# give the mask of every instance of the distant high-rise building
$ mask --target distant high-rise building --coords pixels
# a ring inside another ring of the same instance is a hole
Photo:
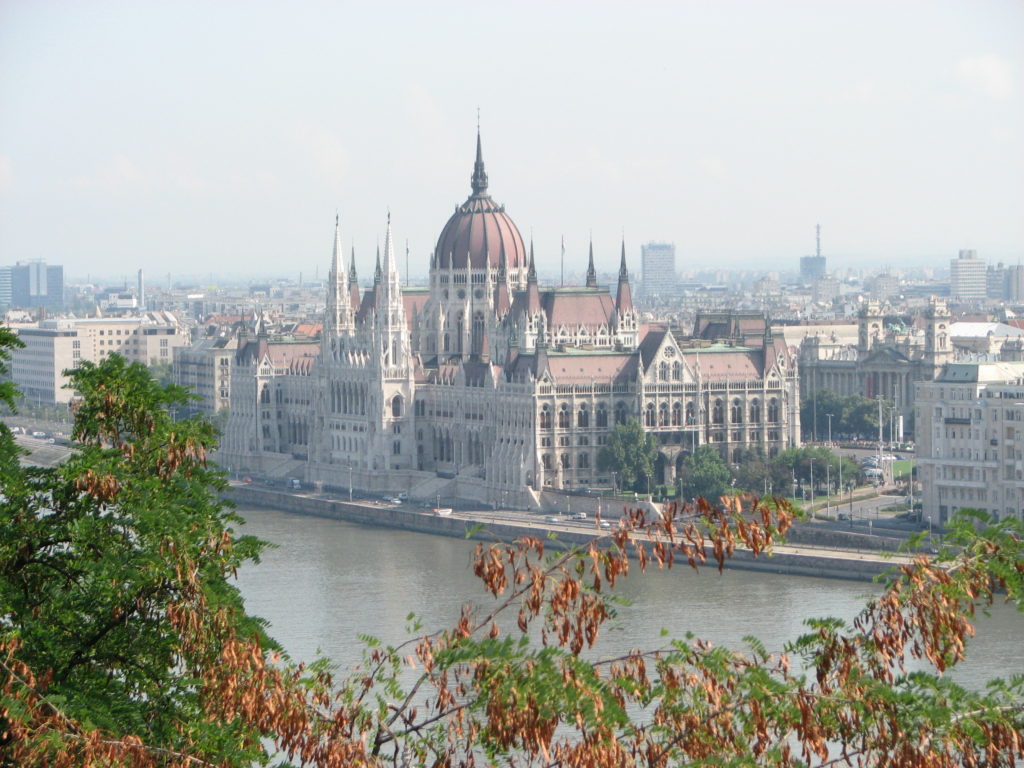
[[[647,297],[658,295],[664,296],[674,294],[676,289],[675,252],[675,246],[671,243],[651,242],[641,246],[642,268],[642,279],[641,284],[643,295]]]
[[[63,309],[63,266],[49,265],[42,261],[20,262],[10,268],[11,296],[10,306],[25,309],[43,307],[49,310],[59,311]]]
[[[11,306],[12,300],[12,267],[0,267],[0,310],[5,310]]]
[[[986,271],[986,287],[987,297],[991,299],[1001,300],[1006,298],[1006,270],[1002,262],[995,265],[988,265]]]
[[[800,271],[801,281],[807,283],[812,283],[816,280],[824,279],[827,275],[827,264],[826,257],[818,255],[801,256],[800,265]]]
[[[987,269],[985,261],[978,258],[975,250],[960,250],[958,258],[951,261],[950,267],[951,277],[951,295],[953,299],[961,302],[972,301],[983,301],[987,296]]]
[[[805,256],[801,257],[800,266],[800,274],[801,282],[813,284],[816,281],[827,277],[827,260],[821,253],[821,229],[820,224],[816,226],[816,253],[812,256]]]
[[[875,276],[872,283],[872,298],[882,301],[888,300],[900,294],[900,280],[898,276],[888,272]]]
[[[1014,265],[1006,268],[1005,283],[1005,299],[1016,302],[1024,301],[1024,266],[1020,265]],[[2,283],[0,283],[0,290],[2,290]]]
[[[143,270],[139,268],[137,277],[138,305],[139,309],[143,311],[146,307],[145,296],[145,286]]]

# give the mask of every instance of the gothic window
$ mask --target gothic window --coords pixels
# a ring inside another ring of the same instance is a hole
[[[761,409],[759,400],[755,399],[751,402],[750,409],[750,422],[754,424],[759,424],[761,420]]]
[[[393,454],[398,456],[401,452],[401,442],[397,440],[393,442]]]
[[[402,405],[403,407],[402,397],[396,394],[392,401],[391,405],[392,417],[397,418],[402,417]]]
[[[671,419],[672,426],[680,426],[682,423],[682,412],[681,403],[675,402],[672,407],[672,415]]]
[[[472,334],[472,353],[478,355],[482,353],[484,332],[484,314],[479,311],[474,313],[473,317]]]
[[[695,407],[692,402],[687,404],[686,409],[686,425],[692,425],[696,424],[696,418]]]
[[[668,425],[669,421],[669,417],[668,415],[669,411],[667,403],[661,403],[659,409],[659,413],[658,424],[663,427]]]
[[[652,427],[656,426],[656,420],[655,407],[653,403],[649,403],[645,411],[645,426]]]
[[[446,332],[443,337],[443,351],[447,353],[450,351],[450,333]]]
[[[608,416],[605,404],[602,402],[598,404],[596,414],[596,427],[608,427]]]
[[[270,403],[270,392],[268,386],[264,385],[261,390],[260,403]]]
[[[662,381],[669,381],[669,364],[666,362],[662,362],[659,367],[659,379]]]
[[[578,459],[578,467],[582,469],[589,469],[589,454],[585,452],[579,454]]]
[[[732,459],[733,463],[740,463],[742,459],[742,449],[737,448],[733,450],[733,457]]]
[[[560,458],[561,460],[561,465],[563,469],[570,469],[570,455],[567,453],[563,453]]]
[[[627,418],[627,412],[625,403],[621,401],[616,403],[615,410],[615,423],[618,424],[625,425]]]
[[[568,404],[563,403],[560,408],[558,416],[558,425],[560,429],[568,429],[571,425],[571,419]]]
[[[552,463],[551,458],[551,454],[542,454],[542,464],[545,470],[551,470],[551,465]]]
[[[772,398],[769,402],[768,407],[768,414],[767,418],[769,423],[778,423],[779,419],[779,410],[778,401],[776,398]]]
[[[583,428],[589,427],[589,412],[585,403],[581,405],[577,415],[577,426]]]
[[[715,399],[712,410],[712,422],[715,424],[724,424],[724,405],[722,399]]]
[[[730,418],[732,424],[740,424],[743,420],[742,415],[743,410],[741,402],[737,397],[732,402]]]
[[[677,361],[673,363],[672,370],[672,377],[674,381],[680,381],[682,377],[682,367],[681,362]]]
[[[540,415],[540,429],[550,429],[552,426],[552,415],[550,411],[549,406],[545,404],[542,407]]]

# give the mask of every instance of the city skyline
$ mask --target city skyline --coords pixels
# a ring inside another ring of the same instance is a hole
[[[814,253],[814,225],[820,223],[829,268],[896,265],[944,267],[964,248],[990,263],[1018,263],[1024,254],[1024,171],[1021,33],[1024,9],[1017,3],[729,3],[476,6],[457,4],[363,6],[314,3],[219,5],[38,2],[0,7],[0,196],[0,264],[39,258],[65,266],[69,274],[187,273],[307,274],[326,272],[335,210],[364,280],[372,274],[375,249],[390,208],[405,272],[404,245],[409,240],[411,273],[422,274],[445,220],[469,190],[478,107],[492,194],[536,242],[541,273],[556,273],[564,236],[566,273],[585,269],[591,232],[598,272],[614,272],[624,233],[632,272],[639,273],[641,245],[652,240],[676,242],[678,271],[712,268],[797,270],[800,256]]]

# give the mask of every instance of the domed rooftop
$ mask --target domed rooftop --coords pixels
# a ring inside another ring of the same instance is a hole
[[[526,253],[522,238],[515,224],[505,212],[504,207],[495,203],[487,192],[488,182],[482,157],[480,135],[478,130],[475,165],[472,180],[472,195],[458,207],[441,232],[435,251],[435,263],[438,268],[467,268],[482,269],[486,267],[499,268],[503,251],[507,270],[511,270],[526,267]]]

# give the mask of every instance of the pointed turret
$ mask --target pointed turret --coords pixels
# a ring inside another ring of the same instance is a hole
[[[376,263],[374,277],[374,286],[380,285],[382,277],[381,263],[380,252],[380,248],[378,244],[376,254]]]
[[[616,302],[617,310],[620,316],[628,312],[632,312],[634,308],[632,302],[628,271],[626,264],[626,256],[625,243],[623,239],[622,243],[620,265]]]
[[[598,287],[594,260],[593,243],[591,239],[589,249],[589,262],[586,277],[586,287],[594,288]]]
[[[394,245],[389,212],[388,216],[384,246],[383,262],[378,253],[377,273],[375,280],[375,325],[379,338],[379,347],[382,353],[381,364],[386,367],[404,366],[408,363],[407,354],[409,347],[409,340],[398,268],[396,262]]]
[[[359,289],[354,246],[351,250],[348,281],[351,298],[351,305],[354,311],[359,309],[361,298]]]
[[[473,196],[479,197],[487,195],[488,181],[483,162],[480,131],[478,126],[477,142],[476,147],[476,156],[473,175],[471,181]]]
[[[509,295],[509,289],[507,277],[507,258],[503,244],[500,253],[499,266],[496,284],[494,288],[493,299],[493,308],[494,314],[499,320],[505,316],[509,310],[511,306]]]
[[[340,232],[340,218],[336,215],[334,244],[333,249],[331,266],[328,279],[327,302],[327,319],[328,330],[333,333],[345,331],[351,327],[352,315],[352,302],[348,282],[348,277],[343,260],[343,249]]]
[[[531,239],[530,248],[530,256],[527,279],[527,295],[526,310],[529,315],[534,315],[541,311],[541,305],[535,263],[533,243]]]

